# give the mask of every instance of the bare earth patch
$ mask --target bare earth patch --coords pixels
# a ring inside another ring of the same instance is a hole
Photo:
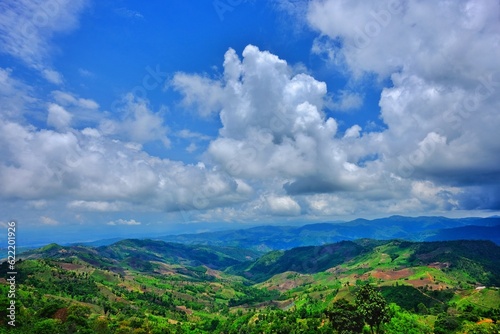
[[[68,263],[62,262],[58,264],[62,269],[67,270],[81,270],[85,269],[85,266],[80,264],[78,264]]]
[[[372,272],[371,271],[371,276],[378,279],[389,280],[397,280],[405,278],[410,276],[414,273],[413,272],[412,270],[408,268],[403,268],[405,269],[397,270],[392,270],[388,271],[376,270]]]

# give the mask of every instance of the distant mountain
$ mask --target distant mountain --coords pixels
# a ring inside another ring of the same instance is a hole
[[[472,225],[470,226],[466,226],[453,228],[443,229],[436,231],[434,235],[425,238],[426,241],[435,241],[458,240],[488,240],[492,241],[498,245],[500,245],[500,225],[490,226],[478,226]]]
[[[354,240],[364,238],[387,240],[396,238],[415,241],[432,240],[477,239],[478,233],[468,235],[451,229],[467,226],[476,226],[489,227],[500,226],[500,217],[480,218],[465,218],[455,219],[443,217],[416,217],[392,216],[391,217],[371,220],[359,219],[343,223],[323,223],[311,224],[298,227],[294,226],[264,226],[238,230],[165,236],[157,238],[164,241],[191,244],[216,245],[220,246],[224,245],[260,251],[283,250],[304,246],[314,246],[348,240]],[[480,239],[490,240],[499,244],[498,233],[488,234],[483,232]],[[495,232],[495,227],[490,231]]]

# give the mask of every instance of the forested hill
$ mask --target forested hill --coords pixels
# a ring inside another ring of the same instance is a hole
[[[54,244],[25,253],[20,258],[33,259],[39,258],[70,261],[79,260],[100,268],[122,273],[128,269],[150,272],[154,272],[161,263],[188,267],[205,266],[210,269],[221,270],[231,274],[244,277],[252,282],[262,282],[275,275],[290,271],[305,274],[318,273],[342,265],[367,261],[368,268],[378,267],[380,263],[375,261],[382,256],[389,257],[394,268],[403,267],[427,266],[438,263],[448,272],[457,271],[465,272],[470,280],[483,284],[500,286],[500,246],[488,241],[476,241],[468,240],[429,242],[412,242],[400,240],[385,241],[368,239],[361,239],[354,241],[345,241],[319,246],[308,246],[264,253],[232,247],[189,245],[152,240],[126,239],[108,246],[94,247],[75,246],[65,247]]]

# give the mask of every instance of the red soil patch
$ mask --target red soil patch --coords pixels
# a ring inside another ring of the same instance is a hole
[[[303,275],[297,274],[291,274],[295,277],[287,279],[282,279],[283,275],[289,276],[289,273],[285,273],[278,277],[276,282],[270,281],[265,284],[265,287],[270,290],[277,290],[281,292],[284,292],[297,287],[304,285],[305,283],[309,283],[313,281],[311,277]]]
[[[395,280],[402,279],[408,277],[414,273],[409,269],[407,268],[404,269],[391,271],[383,271],[377,270],[371,273],[371,276],[378,279],[389,280]]]
[[[404,281],[407,283],[417,288],[419,287],[423,287],[427,285],[432,287],[434,290],[436,286],[432,283],[434,282],[432,281],[427,278],[426,278],[422,280],[419,279],[413,280]]]
[[[83,269],[86,267],[84,266],[79,264],[67,263],[59,263],[60,267],[65,270],[74,270]]]

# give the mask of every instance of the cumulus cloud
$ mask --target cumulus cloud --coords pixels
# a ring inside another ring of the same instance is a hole
[[[147,101],[135,97],[131,94],[127,94],[123,99],[121,104],[118,105],[117,110],[121,116],[121,120],[106,119],[101,122],[99,129],[104,135],[115,136],[123,140],[126,140],[142,144],[151,141],[161,141],[166,147],[170,147],[170,141],[167,135],[168,129],[164,124],[164,119],[161,111],[157,112],[153,112],[150,108]]]
[[[356,138],[360,137],[361,128],[360,126],[356,124],[346,130],[345,133],[344,138]]]
[[[428,180],[438,187],[461,187],[466,194],[478,185],[486,186],[499,183],[499,141],[494,138],[495,130],[500,124],[500,117],[496,111],[500,105],[500,75],[495,56],[500,50],[498,42],[500,4],[496,1],[466,1],[458,2],[436,1],[373,1],[369,2],[328,0],[311,2],[307,11],[308,23],[325,37],[316,40],[316,49],[336,56],[330,58],[360,79],[367,74],[374,74],[383,79],[390,79],[392,85],[383,89],[380,99],[381,117],[388,128],[379,134],[372,134],[353,143],[353,151],[364,151],[357,145],[362,142],[366,151],[371,151],[384,158],[384,168],[408,180]],[[424,201],[413,189],[410,194],[417,202]],[[449,196],[457,198],[463,196],[454,191],[448,191]],[[432,193],[432,197],[437,200],[442,191]],[[345,134],[355,134],[354,130]]]
[[[249,45],[244,49],[241,60],[232,48],[225,54],[223,79],[210,83],[222,91],[217,102],[220,106],[219,112],[222,125],[219,137],[211,142],[207,152],[212,160],[223,167],[230,175],[261,180],[272,178],[280,179],[282,188],[290,194],[298,195],[304,193],[342,191],[359,188],[368,177],[367,171],[352,168],[353,164],[343,143],[337,136],[337,122],[332,118],[326,116],[323,110],[325,105],[327,90],[326,84],[304,73],[295,74],[292,68],[285,61],[270,53]],[[185,86],[183,92],[186,96],[190,96],[191,86]],[[194,85],[193,90],[198,91],[198,86]],[[202,98],[195,103],[204,103]]]
[[[203,164],[195,165],[187,165],[180,162],[156,158],[126,143],[103,136],[94,136],[96,130],[86,129],[81,132],[70,128],[65,133],[48,130],[40,130],[9,121],[0,121],[0,150],[3,158],[0,164],[0,197],[5,199],[38,200],[63,199],[68,202],[69,209],[86,211],[114,212],[121,210],[169,211],[203,209],[240,202],[248,197],[248,185],[243,181],[238,181],[219,171],[205,168]]]
[[[206,117],[215,112],[220,108],[220,100],[222,92],[222,88],[216,83],[218,82],[206,77],[195,75],[195,76],[184,73],[177,73],[174,77],[170,84],[174,89],[174,90],[182,92],[184,95],[182,102],[184,106],[188,107],[192,106],[196,108],[200,115]]]
[[[58,130],[64,130],[69,127],[71,123],[72,115],[62,107],[56,104],[49,104],[48,110],[47,125],[55,128]]]

